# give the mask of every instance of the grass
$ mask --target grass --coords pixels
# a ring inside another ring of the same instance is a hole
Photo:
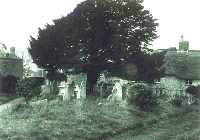
[[[10,101],[15,98],[17,97],[14,96],[0,96],[0,106],[1,104],[5,104],[5,103]]]
[[[37,105],[31,107],[24,104],[17,106],[10,112],[4,112],[0,114],[0,140],[71,140],[69,139],[76,140],[171,140],[200,140],[200,120],[199,115],[200,111],[198,105],[186,106],[179,108],[166,103],[158,107],[152,112],[143,112],[133,105],[118,104],[112,104],[108,103],[104,100],[96,99],[88,99],[83,101],[60,102],[55,100],[47,104]],[[100,102],[104,104],[99,104]]]

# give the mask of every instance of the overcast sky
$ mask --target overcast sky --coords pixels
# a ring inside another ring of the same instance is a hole
[[[1,0],[0,3],[0,41],[10,47],[12,46],[16,47],[18,51],[25,50],[29,45],[29,39],[30,35],[35,36],[37,35],[38,27],[43,27],[46,23],[51,23],[53,19],[59,18],[66,15],[75,8],[75,6],[83,0]],[[200,7],[200,0],[144,0],[144,4],[145,8],[150,10],[154,17],[157,18],[160,25],[158,29],[158,33],[160,37],[153,42],[153,48],[155,49],[162,48],[177,47],[179,39],[182,34],[185,36],[185,39],[190,41],[190,49],[200,49],[198,40],[200,39],[199,32],[200,34]]]

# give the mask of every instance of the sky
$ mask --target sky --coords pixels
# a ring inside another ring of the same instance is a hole
[[[49,23],[51,24],[53,19],[56,19],[66,15],[74,9],[78,3],[84,0],[0,0],[0,42],[5,44],[9,47],[16,47],[17,52],[24,52],[29,45],[30,36],[36,37],[39,27],[43,28],[45,24]],[[200,0],[144,0],[145,9],[148,9],[158,21],[160,25],[158,28],[158,32],[159,38],[152,42],[151,48],[156,49],[166,48],[173,47],[178,47],[178,43],[181,35],[184,35],[185,39],[189,41],[191,49],[200,49],[199,45],[200,21],[200,15],[199,17],[200,9]]]

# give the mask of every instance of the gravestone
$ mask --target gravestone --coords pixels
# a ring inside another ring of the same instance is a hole
[[[120,80],[115,80],[114,83],[114,85],[112,89],[112,93],[108,96],[108,100],[111,101],[122,101],[122,94],[123,96],[122,91],[122,84]]]
[[[61,82],[60,86],[59,87],[59,95],[62,95],[64,101],[74,99],[85,99],[86,97],[86,87],[87,75],[83,73],[79,73],[81,74],[73,74],[67,75],[67,82]]]

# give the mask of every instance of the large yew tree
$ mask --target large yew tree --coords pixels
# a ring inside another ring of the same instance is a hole
[[[106,70],[112,71],[123,64],[127,63],[127,60],[136,55],[146,48],[147,45],[156,38],[157,38],[156,31],[158,24],[149,11],[144,9],[141,0],[86,0],[77,6],[74,11],[66,16],[56,20],[54,20],[54,25],[48,25],[46,28],[39,30],[38,38],[31,38],[29,51],[35,63],[44,68],[51,70],[51,69],[55,70],[60,69],[66,70],[73,67],[76,72],[77,68],[81,72],[87,72],[87,94],[93,93],[93,88],[101,71]]]

